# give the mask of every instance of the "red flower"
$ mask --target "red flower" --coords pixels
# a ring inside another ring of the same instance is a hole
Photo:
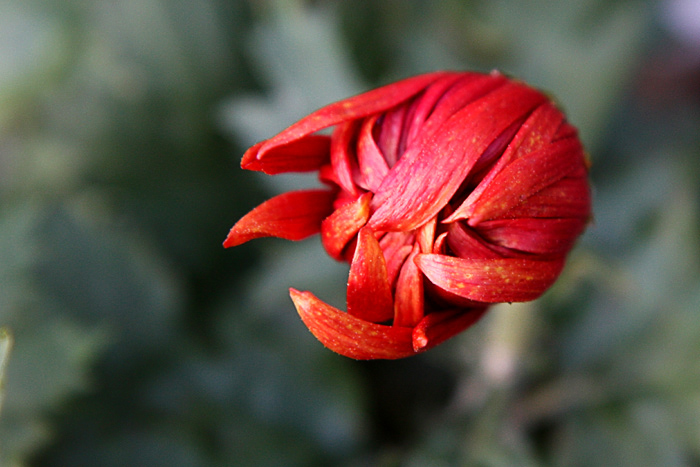
[[[575,128],[566,122],[564,115],[540,92],[500,74],[437,72],[407,79],[321,108],[277,135],[250,148],[243,157],[242,168],[268,173],[316,171],[327,189],[290,192],[272,198],[245,215],[231,230],[223,246],[236,246],[256,237],[273,236],[297,241],[320,231],[323,245],[330,256],[350,263],[347,297],[347,314],[323,302],[310,293],[290,289],[291,297],[304,323],[322,343],[335,352],[357,359],[402,358],[431,348],[474,324],[492,303],[534,300],[543,293],[559,275],[569,250],[588,222],[591,210],[586,157]],[[316,132],[335,125],[331,137]]]

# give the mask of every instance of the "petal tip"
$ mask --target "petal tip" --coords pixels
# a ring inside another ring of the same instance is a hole
[[[418,353],[424,351],[428,345],[429,341],[423,330],[416,329],[414,333],[412,343],[413,341],[413,346],[414,352]]]
[[[412,329],[408,328],[388,326],[369,322],[350,315],[321,301],[310,292],[301,292],[290,287],[290,295],[302,320],[312,334],[327,348],[341,355],[358,360],[385,359],[397,359],[415,355],[412,344]]]
[[[237,243],[230,237],[232,236],[228,236],[224,241],[222,245],[224,249],[225,248],[229,248],[232,247],[237,246]]]

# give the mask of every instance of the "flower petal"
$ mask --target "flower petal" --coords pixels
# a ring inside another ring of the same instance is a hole
[[[319,232],[322,220],[332,212],[333,192],[326,190],[306,190],[286,193],[273,197],[252,210],[237,222],[230,231],[223,245],[228,248],[239,245],[253,239],[263,237],[276,237],[291,240],[300,240]]]
[[[338,125],[333,132],[331,139],[331,164],[335,179],[341,188],[352,196],[357,196],[359,193],[352,176],[353,171],[358,172],[354,143],[358,129],[358,124],[354,121],[350,121]]]
[[[562,270],[564,263],[563,259],[541,261],[522,258],[478,259],[464,259],[435,254],[422,254],[417,256],[416,263],[421,270],[432,283],[445,290],[461,297],[485,303],[516,302],[533,300],[538,297],[551,286]]]
[[[331,350],[345,356],[359,360],[378,359],[395,359],[407,357],[415,354],[412,342],[412,328],[389,326],[368,322],[343,312],[321,301],[311,293],[290,289],[290,295],[302,320],[314,336],[324,345]]]
[[[377,125],[377,133],[376,138],[377,144],[385,159],[389,168],[395,164],[403,151],[403,147],[405,144],[405,139],[407,135],[404,131],[404,121],[409,108],[413,105],[415,101],[408,101],[385,111],[382,115],[381,123]]]
[[[469,217],[473,209],[473,204],[480,198],[484,191],[503,170],[513,161],[543,148],[549,144],[564,119],[563,115],[552,103],[546,102],[535,109],[532,113],[522,124],[502,155],[460,206],[444,222],[452,222]]]
[[[491,242],[508,248],[530,253],[543,255],[552,254],[565,254],[572,248],[573,244],[586,225],[586,219],[576,218],[522,218],[518,219],[501,219],[479,223],[478,230],[482,237]]]
[[[424,313],[424,301],[423,276],[413,260],[420,252],[420,248],[417,243],[401,268],[396,287],[394,306],[394,317],[393,326],[415,327],[423,317]]]
[[[410,98],[421,91],[435,81],[443,77],[454,75],[454,72],[436,72],[417,76],[384,86],[347,99],[342,100],[324,107],[303,118],[272,138],[259,145],[254,154],[247,159],[256,158],[262,166],[277,166],[277,158],[287,159],[287,151],[285,147],[320,130],[342,122],[360,118],[386,110]]]
[[[386,263],[381,248],[372,231],[366,227],[359,230],[357,245],[350,269],[347,290],[347,301],[348,313],[363,320],[377,323],[390,320],[393,316],[393,300],[391,288],[388,279]]]
[[[404,143],[404,150],[418,141],[430,136],[451,116],[469,103],[486,94],[506,81],[501,75],[487,75],[480,73],[462,73],[456,76],[447,77],[432,84],[416,102],[410,108],[403,123],[403,131],[407,133]]]
[[[455,256],[467,259],[496,259],[502,256],[483,240],[474,230],[460,222],[455,222],[448,225],[448,234],[446,240],[448,245]]]
[[[388,232],[383,236],[379,242],[387,264],[387,269],[389,282],[393,285],[397,279],[401,268],[404,262],[413,249],[413,243],[415,235],[409,232]]]
[[[437,224],[437,215],[427,222],[420,227],[417,231],[416,239],[422,253],[430,253],[433,251],[433,247],[435,239]]]
[[[426,315],[414,329],[412,338],[414,351],[421,352],[436,346],[450,338],[462,332],[477,322],[488,310],[488,306],[483,306],[474,308],[470,310],[454,310],[435,312]]]
[[[364,121],[360,131],[357,143],[357,157],[361,176],[357,183],[363,188],[374,192],[380,185],[385,176],[389,171],[389,167],[373,136],[373,128],[378,118],[378,114],[368,118]]]
[[[268,142],[264,141],[253,146],[245,152],[241,164],[242,169],[260,171],[270,175],[289,172],[305,172],[318,170],[324,164],[330,160],[330,137],[322,135],[309,135],[276,149],[275,156],[262,160],[258,159],[259,150]]]
[[[369,192],[360,196],[353,202],[344,205],[334,211],[331,215],[324,219],[321,225],[321,232],[322,244],[329,255],[333,258],[339,261],[343,259],[342,252],[350,241],[365,224],[369,217],[369,204],[372,196]]]
[[[569,138],[555,142],[545,148],[514,161],[500,172],[483,192],[481,196],[471,206],[468,224],[474,225],[486,220],[495,219],[507,213],[511,209],[525,203],[529,197],[562,179],[572,172],[584,166],[583,150],[580,142],[576,139]],[[588,197],[588,188],[584,186],[582,196]]]
[[[434,135],[413,151],[408,150],[392,169],[383,182],[372,201],[372,206],[375,210],[368,223],[375,230],[412,230],[438,213],[457,190],[472,167],[492,142],[515,121],[525,118],[529,112],[545,99],[542,94],[524,85],[510,81],[469,105],[446,121]]]
[[[589,184],[586,168],[581,169],[538,192],[529,198],[527,202],[514,207],[507,212],[508,217],[525,217],[556,218],[571,217],[587,219],[591,212],[591,204]]]

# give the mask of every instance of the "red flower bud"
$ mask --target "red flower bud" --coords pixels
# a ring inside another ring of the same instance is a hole
[[[561,272],[566,255],[589,221],[591,207],[587,161],[576,131],[548,98],[537,90],[495,72],[490,74],[438,72],[407,79],[330,105],[307,116],[279,134],[250,148],[243,157],[242,168],[270,173],[316,171],[328,189],[289,192],[270,199],[243,217],[231,230],[223,246],[234,246],[258,237],[269,236],[298,240],[319,232],[329,256],[350,262],[346,314],[310,294],[291,289],[291,298],[308,329],[329,349],[355,359],[402,358],[429,349],[473,325],[492,303],[534,300],[550,287]],[[335,126],[331,137],[317,134],[320,129]]]

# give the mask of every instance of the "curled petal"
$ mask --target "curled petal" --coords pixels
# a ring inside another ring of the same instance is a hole
[[[508,216],[516,218],[521,217],[558,218],[572,217],[582,219],[586,219],[590,216],[591,208],[590,190],[585,170],[579,170],[554,184],[541,190],[529,198],[527,203],[521,204],[507,211]]]
[[[563,268],[564,260],[558,259],[547,261],[518,258],[476,259],[464,259],[435,254],[421,254],[416,257],[416,264],[431,282],[442,289],[461,297],[485,303],[533,301],[551,286]]]
[[[373,129],[378,117],[378,114],[364,120],[357,142],[357,155],[361,179],[357,182],[362,187],[371,191],[375,191],[380,185],[383,179],[389,171],[389,167],[373,136]]]
[[[506,159],[504,152],[511,141],[522,124],[522,121],[515,121],[507,128],[486,148],[470,171],[468,179],[472,185],[478,181],[482,180],[494,166],[505,164]]]
[[[329,216],[323,220],[321,227],[321,236],[323,245],[330,256],[339,261],[343,259],[342,253],[344,249],[350,241],[365,224],[369,217],[369,203],[373,194],[368,192],[362,195],[354,201],[346,204],[337,209]]]
[[[377,126],[377,144],[390,168],[397,162],[404,149],[407,134],[404,130],[404,123],[408,109],[413,107],[414,103],[410,101],[387,110],[382,116],[381,124]]]
[[[372,201],[372,206],[375,210],[368,223],[375,230],[412,230],[438,213],[455,193],[472,167],[493,141],[516,121],[522,119],[546,98],[540,93],[519,83],[509,82],[474,102],[452,116],[429,138],[412,152],[408,150],[392,169],[383,182]]]
[[[420,252],[420,247],[416,244],[401,268],[396,287],[394,306],[394,326],[400,326],[413,327],[423,318],[424,312],[424,301],[423,276],[413,260]]]
[[[469,225],[475,225],[485,220],[495,219],[506,214],[509,210],[525,203],[532,195],[564,178],[572,172],[582,167],[584,163],[582,145],[577,139],[566,139],[555,142],[541,150],[516,160],[505,168],[493,180],[478,199],[469,208]],[[588,190],[586,186],[580,196],[588,197]]]
[[[523,123],[509,150],[513,152],[512,156],[504,154],[508,161],[517,159],[539,150],[550,144],[555,137],[558,129],[561,128],[565,118],[562,112],[552,102],[545,102],[533,112],[529,118]]]
[[[413,330],[413,347],[415,352],[421,352],[436,346],[450,338],[462,332],[473,325],[484,315],[489,306],[480,306],[467,311],[463,310],[454,310],[435,312],[426,315]]]
[[[543,219],[531,218],[523,218],[519,219],[505,219],[482,222],[478,228],[479,232],[484,238],[493,243],[512,249],[530,253],[546,255],[551,254],[564,254],[571,249],[576,239],[586,226],[586,220],[579,218],[547,218]]]
[[[472,229],[459,222],[449,224],[448,234],[446,240],[448,245],[454,254],[458,257],[468,259],[496,259],[502,256],[489,245]]]
[[[446,254],[447,250],[446,249],[448,232],[444,232],[437,236],[433,245],[433,249],[430,253],[441,254]]]
[[[524,157],[528,154],[542,149],[549,144],[564,118],[563,114],[551,103],[546,102],[533,111],[531,115],[520,126],[517,133],[501,156],[458,209],[447,218],[444,222],[451,222],[469,217],[474,203],[499,174],[514,160]]]
[[[437,224],[437,217],[434,217],[431,219],[418,229],[417,234],[417,242],[420,246],[420,251],[423,253],[428,253],[432,252],[435,239],[436,230]]]
[[[407,127],[408,133],[405,143],[407,147],[422,138],[432,135],[443,123],[455,113],[466,105],[487,93],[505,82],[505,78],[501,76],[492,76],[479,73],[465,73],[455,76],[447,77],[432,84],[410,110],[403,124]]]
[[[578,137],[578,129],[566,121],[563,121],[561,126],[558,128],[557,132],[552,140],[555,141],[561,139],[570,138],[574,138]]]
[[[285,147],[322,129],[344,122],[360,118],[386,110],[410,98],[438,79],[455,74],[451,72],[436,72],[410,78],[346,99],[333,103],[314,112],[300,120],[272,138],[258,145],[253,155],[249,159],[255,158],[263,166],[267,165],[276,166],[278,158],[286,158],[286,152]]]
[[[322,135],[309,135],[275,150],[275,157],[269,157],[263,160],[258,159],[259,150],[267,143],[264,141],[256,144],[246,151],[241,162],[241,167],[248,170],[262,171],[267,174],[276,174],[290,172],[305,172],[317,170],[330,160],[330,137]]]
[[[358,127],[355,121],[351,121],[338,125],[333,132],[331,140],[331,165],[335,179],[341,188],[352,196],[358,196],[358,190],[354,182],[352,174],[357,171],[357,159],[355,153],[354,143]]]
[[[394,284],[397,278],[401,268],[405,260],[413,249],[413,243],[414,235],[406,232],[388,232],[380,239],[380,245],[384,254],[387,265],[388,276],[390,284]]]
[[[377,323],[390,320],[393,316],[393,301],[391,288],[388,279],[386,263],[379,243],[370,229],[363,228],[359,231],[358,239],[351,265],[347,289],[347,301],[348,313],[363,320]]]
[[[376,359],[395,359],[407,357],[415,354],[412,341],[412,328],[389,326],[368,322],[343,312],[321,301],[311,293],[290,289],[290,295],[302,320],[311,332],[320,342],[331,350],[345,356],[359,360]]]
[[[252,210],[237,222],[230,231],[224,243],[224,247],[231,247],[239,245],[255,238],[268,237],[276,237],[291,240],[301,240],[320,231],[322,220],[332,212],[333,192],[326,190],[304,190],[285,193],[271,198]]]

